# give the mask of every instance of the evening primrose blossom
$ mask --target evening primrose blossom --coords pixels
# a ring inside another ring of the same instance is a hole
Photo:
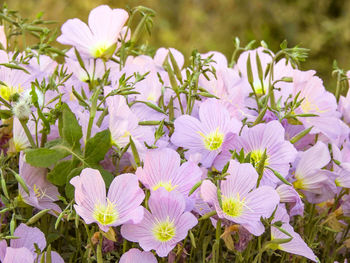
[[[73,178],[70,182],[75,188],[75,200],[77,204],[74,206],[77,212],[84,220],[88,224],[95,222],[99,225],[100,229],[107,232],[110,226],[117,226],[126,223],[139,223],[143,217],[143,209],[140,205],[144,198],[144,193],[139,187],[137,177],[132,174],[122,174],[115,177],[110,186],[107,197],[106,194],[105,184],[99,171],[91,168],[85,168],[80,175]]]
[[[104,58],[106,59],[112,56],[117,47],[117,43],[118,39],[121,35],[123,27],[128,18],[128,13],[122,9],[112,9],[106,5],[102,5],[97,7],[90,12],[87,25],[78,18],[70,19],[64,23],[61,29],[62,35],[57,38],[57,41],[62,44],[75,46],[74,47],[79,51],[82,56],[96,58]]]
[[[176,151],[169,148],[164,148],[162,149],[148,150],[145,156],[144,163],[144,167],[138,167],[136,173],[140,181],[148,188],[154,191],[162,187],[163,188],[170,192],[175,190],[187,197],[193,186],[201,179],[202,171],[194,162],[190,161],[184,163],[180,165],[181,160],[179,155]]]
[[[175,191],[168,192],[164,188],[160,188],[156,191],[152,192],[148,202],[150,212],[144,208],[144,219],[138,224],[124,224],[121,229],[122,236],[126,239],[133,242],[138,242],[142,249],[146,251],[155,250],[159,257],[163,257],[167,256],[171,250],[175,247],[177,243],[185,238],[189,230],[195,226],[198,222],[194,215],[189,212],[185,212],[185,201],[182,195]]]
[[[40,229],[36,227],[30,227],[25,224],[21,223],[15,230],[13,235],[19,239],[11,239],[10,246],[7,246],[6,240],[0,240],[0,261],[4,263],[33,263],[37,257],[37,249],[43,251],[46,246],[46,241],[44,233],[40,231]],[[51,251],[51,263],[64,263],[63,259],[56,251]],[[41,262],[42,255],[40,255],[38,261]]]
[[[231,117],[227,109],[215,99],[208,99],[200,105],[199,112],[199,121],[197,118],[187,115],[183,115],[177,118],[174,123],[175,127],[175,131],[171,138],[172,143],[177,146],[186,148],[190,150],[186,153],[189,157],[192,154],[200,153],[202,157],[200,161],[204,167],[209,168],[218,154],[219,154],[226,143],[232,139],[232,134],[240,132],[239,131],[241,124],[238,120],[229,118]]]
[[[231,159],[227,172],[226,180],[221,181],[220,185],[221,193],[221,206],[219,202],[217,188],[210,180],[204,180],[201,186],[201,196],[204,201],[214,206],[219,218],[226,219],[235,223],[241,224],[245,228],[254,235],[259,236],[264,232],[264,227],[260,220],[261,217],[270,217],[273,211],[279,202],[280,198],[276,191],[271,186],[261,186],[254,190],[258,179],[258,175],[252,165],[247,163],[241,164]]]
[[[214,164],[216,169],[221,170],[231,158],[231,150],[235,150],[239,152],[243,149],[246,155],[250,154],[250,162],[256,169],[263,157],[264,152],[266,149],[266,158],[264,164],[263,176],[261,180],[261,184],[264,185],[276,186],[280,181],[275,175],[271,169],[265,167],[269,167],[281,174],[283,177],[287,177],[289,171],[290,165],[295,159],[297,152],[293,145],[288,141],[285,140],[285,131],[283,127],[277,120],[266,123],[261,123],[250,128],[246,127],[242,130],[241,136],[236,136],[236,138],[223,147],[222,153],[215,159]]]
[[[296,179],[293,183],[294,187],[302,192],[307,198],[310,203],[319,203],[323,202],[332,198],[336,192],[336,188],[334,180],[336,176],[333,172],[326,170],[321,169],[331,161],[331,157],[327,145],[321,142],[317,142],[314,146],[303,152],[299,152],[296,160],[294,164],[295,170],[294,178]]]
[[[140,251],[139,249],[133,248],[132,248],[121,256],[119,263],[137,263],[141,262],[146,263],[157,263],[157,260],[154,255],[150,252]]]

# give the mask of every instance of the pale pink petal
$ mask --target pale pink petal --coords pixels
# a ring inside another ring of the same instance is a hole
[[[141,262],[148,263],[157,263],[157,260],[154,255],[150,252],[145,252],[138,250],[140,249],[133,248],[131,249],[125,253],[124,253],[120,259],[119,263],[137,263]]]
[[[36,243],[41,251],[44,249],[46,245],[46,240],[44,235],[38,228],[34,227],[29,227],[25,224],[21,223],[16,229],[13,236],[20,237],[19,239],[11,239],[10,243],[12,248],[19,248],[24,247],[34,253],[35,250],[34,243]]]
[[[32,253],[26,248],[25,247],[17,248],[8,247],[6,250],[6,255],[4,259],[3,263],[33,263],[35,259]]]

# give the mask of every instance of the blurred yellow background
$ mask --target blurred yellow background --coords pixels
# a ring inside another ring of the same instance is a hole
[[[163,46],[178,48],[187,58],[195,47],[201,52],[206,52],[210,50],[216,50],[224,53],[227,57],[231,56],[233,49],[233,40],[236,35],[241,39],[241,43],[245,45],[251,40],[265,40],[273,51],[276,51],[283,40],[287,39],[290,46],[298,45],[311,49],[310,58],[302,65],[302,69],[316,69],[318,73],[326,82],[330,83],[333,59],[337,59],[339,67],[350,70],[350,0],[271,0],[267,1],[259,0],[125,0],[8,0],[7,3],[9,8],[18,10],[23,17],[34,18],[40,11],[44,12],[44,19],[57,21],[59,26],[67,19],[77,17],[86,22],[90,10],[98,5],[107,4],[114,8],[123,8],[143,5],[152,8],[157,14],[154,20],[154,26],[151,37],[146,37],[147,42],[156,48]]]

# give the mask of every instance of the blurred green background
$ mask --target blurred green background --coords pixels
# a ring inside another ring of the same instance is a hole
[[[19,11],[22,16],[33,18],[40,11],[44,12],[43,19],[56,20],[59,26],[67,19],[77,17],[86,22],[90,10],[98,5],[107,4],[114,8],[123,8],[143,5],[151,8],[157,12],[151,37],[146,37],[147,42],[156,48],[164,46],[177,48],[188,57],[193,49],[197,48],[200,52],[206,52],[210,50],[216,50],[224,53],[227,57],[231,56],[233,49],[233,39],[236,35],[241,39],[241,43],[245,45],[251,40],[265,40],[273,51],[278,50],[279,45],[284,39],[288,40],[289,46],[299,45],[311,49],[310,58],[302,65],[302,69],[315,69],[326,83],[330,83],[333,59],[337,59],[339,67],[350,70],[350,0],[344,0],[197,0],[61,0],[7,0],[8,7]],[[327,89],[333,89],[329,85]]]

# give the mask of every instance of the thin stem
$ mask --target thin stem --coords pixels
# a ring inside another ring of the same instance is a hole
[[[4,105],[5,106],[10,109],[11,109],[11,105],[4,99],[0,96],[0,103],[1,101]]]
[[[27,122],[23,120],[19,120],[21,124],[28,139],[30,143],[32,148],[36,148],[36,146],[33,138],[30,132],[26,123]]]
[[[216,262],[219,262],[220,254],[220,247],[221,231],[221,219],[218,219],[216,226],[216,238],[217,246],[217,250],[215,254]]]

